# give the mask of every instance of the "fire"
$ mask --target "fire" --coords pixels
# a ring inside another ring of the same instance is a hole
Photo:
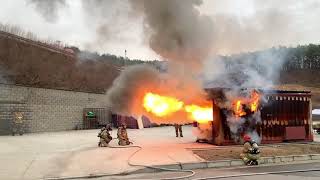
[[[158,117],[166,117],[175,113],[179,111],[184,112],[189,115],[188,116],[189,120],[194,120],[200,123],[204,123],[209,121],[213,121],[213,111],[212,106],[208,105],[201,106],[195,104],[187,105],[183,102],[174,97],[160,95],[149,92],[145,94],[143,101],[143,106],[147,112],[151,112],[153,114]]]
[[[241,116],[240,117],[246,115],[246,112],[243,111],[243,106],[242,108],[243,103],[242,105],[241,100],[237,100],[236,103],[235,112],[236,116],[239,116],[237,117]]]
[[[213,111],[212,107],[201,107],[197,105],[189,105],[185,106],[185,111],[192,114],[190,114],[190,115],[192,119],[196,120],[199,123],[205,123],[209,121],[213,121]]]
[[[236,100],[234,104],[234,112],[237,117],[240,117],[246,115],[248,111],[246,111],[244,110],[244,106],[251,109],[249,110],[252,112],[256,112],[258,107],[260,98],[260,94],[256,91],[254,89],[251,94],[250,99],[248,99]]]
[[[258,93],[255,91],[253,91],[251,95],[251,105],[250,107],[252,112],[258,111],[257,110],[260,97],[259,93]]]
[[[143,105],[147,112],[150,112],[159,117],[164,117],[169,115],[182,109],[184,104],[184,103],[180,101],[173,97],[163,96],[151,93],[147,93],[144,97],[144,101]]]

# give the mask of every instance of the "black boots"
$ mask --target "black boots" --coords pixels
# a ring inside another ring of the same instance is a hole
[[[258,165],[258,161],[256,160],[251,160],[247,162],[246,165],[250,166],[257,165]]]

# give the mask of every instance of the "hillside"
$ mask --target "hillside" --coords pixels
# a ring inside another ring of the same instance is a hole
[[[283,84],[275,86],[275,89],[286,90],[300,90],[311,91],[312,95],[312,97],[311,95],[313,109],[318,108],[320,108],[320,86],[315,87],[313,86],[303,85],[305,84],[302,83],[298,84]]]
[[[299,84],[305,86],[312,87],[316,87],[320,88],[320,69],[294,69],[296,70],[292,70],[282,71],[280,74],[280,83],[283,84]]]
[[[281,71],[280,79],[280,83],[277,87],[278,89],[293,90],[307,90],[312,92],[312,100],[313,108],[320,108],[320,70],[316,69],[311,70],[301,69],[299,70],[293,70],[282,72]]]
[[[35,38],[26,38],[9,33],[0,30],[0,83],[6,83],[17,84],[27,86],[49,88],[70,90],[103,93],[111,85],[113,81],[119,74],[123,66],[137,64],[146,63],[146,61],[136,60],[130,60],[126,58],[108,54],[101,54],[80,50],[76,47],[61,46],[39,41]],[[266,53],[273,54],[285,54],[284,58],[285,60],[279,77],[278,88],[299,88],[299,90],[308,90],[312,89],[314,95],[313,98],[315,104],[320,104],[320,75],[320,46],[311,44],[306,46],[300,46],[293,48],[288,48],[284,47],[267,49],[267,50],[224,57],[226,61],[233,62],[241,61],[249,59],[260,69],[259,64],[261,61],[261,54]],[[158,68],[162,66],[160,61],[148,61],[147,63],[151,64]],[[21,33],[22,31],[14,30],[22,34],[27,34],[31,37],[30,33]]]
[[[107,58],[103,60],[98,61],[86,59],[80,60],[78,56],[79,51],[75,48],[62,49],[36,41],[34,41],[1,31],[0,34],[0,74],[2,74],[1,83],[13,83],[28,86],[48,88],[71,90],[93,92],[104,92],[111,84],[113,80],[119,73],[120,67],[116,66],[109,62]]]

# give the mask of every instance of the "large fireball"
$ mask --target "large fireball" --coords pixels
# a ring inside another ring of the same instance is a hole
[[[213,111],[212,107],[202,107],[195,105],[188,105],[186,106],[185,107],[185,111],[189,113],[190,113],[192,119],[197,121],[199,123],[205,123],[209,121],[213,121]]]
[[[201,106],[197,104],[185,105],[186,104],[182,101],[174,97],[169,96],[165,96],[149,92],[144,95],[143,104],[144,109],[148,112],[156,116],[161,118],[165,118],[170,116],[172,115],[176,117],[177,118],[182,118],[177,116],[176,116],[179,110],[179,112],[185,113],[185,118],[187,118],[190,122],[195,121],[199,123],[205,123],[213,120],[213,111],[212,106],[207,105],[203,105]]]
[[[175,112],[179,111],[183,107],[184,103],[178,100],[173,97],[162,96],[155,94],[151,93],[147,93],[144,97],[144,101],[143,105],[147,112],[150,112],[159,117],[164,117],[170,115]]]

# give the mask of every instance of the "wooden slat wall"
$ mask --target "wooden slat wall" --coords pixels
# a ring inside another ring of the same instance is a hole
[[[286,140],[286,127],[304,127],[306,136],[305,138],[309,140],[311,130],[310,129],[309,119],[310,117],[310,105],[309,97],[305,96],[286,96],[284,93],[279,95],[271,95],[267,96],[268,104],[262,108],[261,114],[262,122],[262,131],[261,135],[264,142],[269,141],[282,141]]]

